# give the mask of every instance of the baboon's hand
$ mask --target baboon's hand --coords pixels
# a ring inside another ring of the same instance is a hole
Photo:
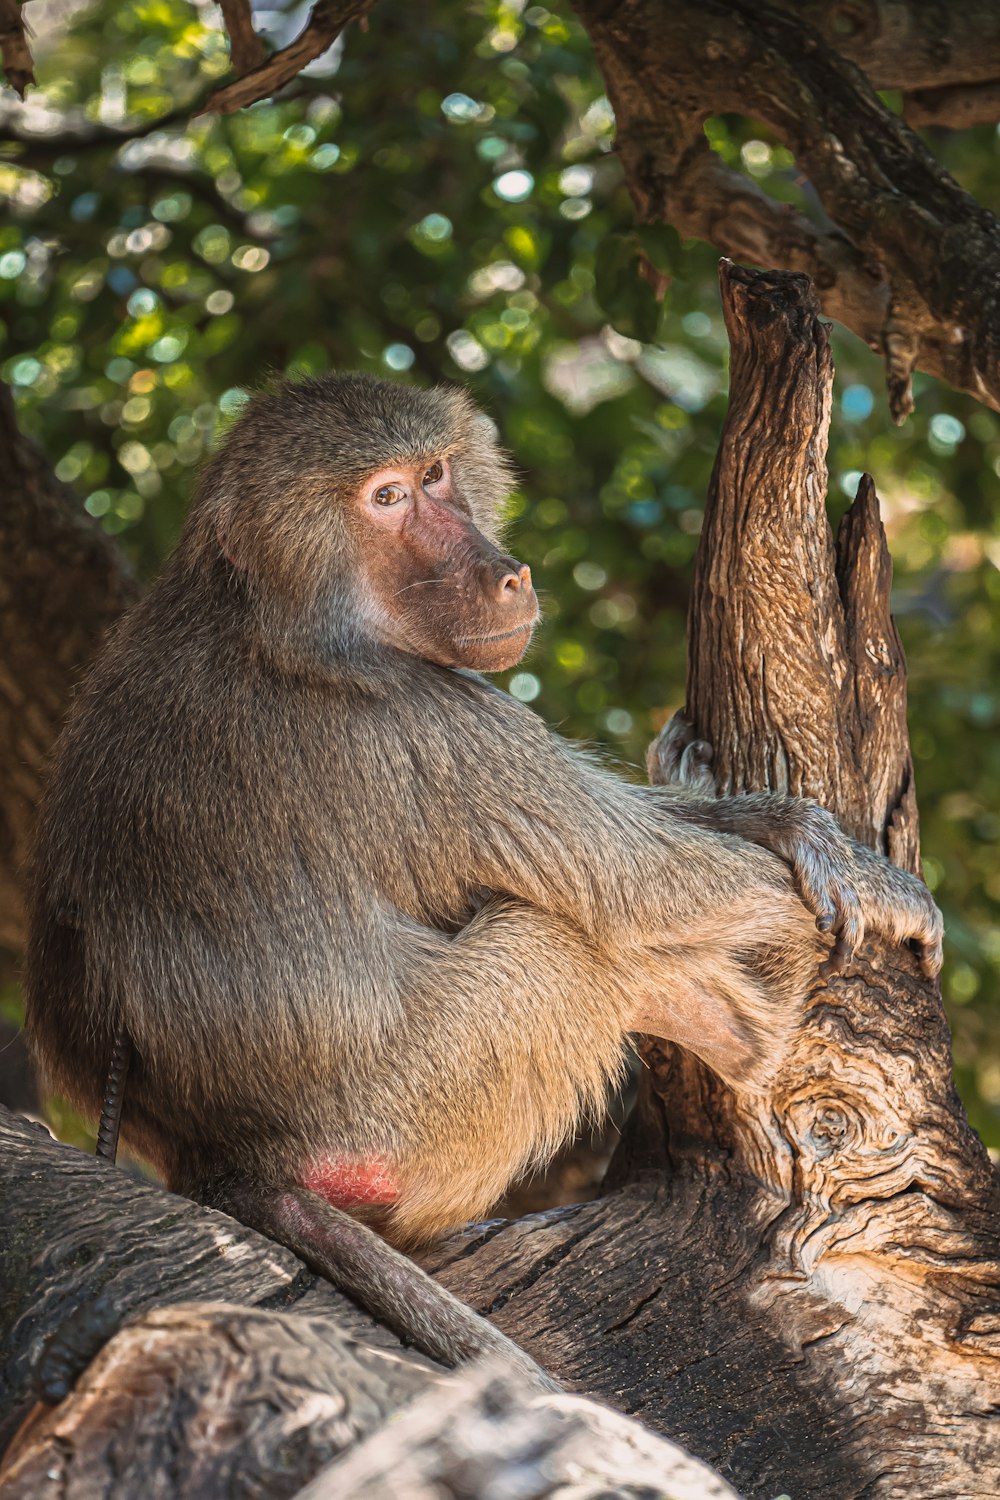
[[[772,836],[758,830],[755,840],[789,862],[806,902],[815,913],[817,928],[832,935],[835,943],[821,970],[826,976],[843,968],[868,931],[892,942],[912,944],[918,952],[924,973],[933,979],[941,969],[943,928],[941,916],[925,884],[846,835],[830,812],[809,799],[773,797]]]
[[[828,811],[809,799],[762,793],[719,798],[712,769],[712,746],[696,738],[689,720],[680,712],[673,717],[650,746],[647,761],[651,783],[676,787],[690,794],[677,802],[677,814],[736,835],[770,850],[791,865],[804,901],[814,911],[818,928],[835,940],[822,971],[828,975],[843,967],[868,930],[895,942],[911,942],[919,953],[924,972],[932,978],[940,971],[943,928],[941,916],[924,884],[848,836]]]
[[[699,796],[712,797],[717,796],[717,785],[711,766],[713,756],[711,744],[695,737],[692,725],[683,712],[676,712],[649,746],[647,753],[647,771],[651,784],[682,787]]]
[[[847,839],[857,865],[857,887],[868,928],[888,940],[912,945],[918,953],[924,975],[934,979],[941,971],[944,928],[942,915],[924,882],[893,865],[890,861],[867,847]]]

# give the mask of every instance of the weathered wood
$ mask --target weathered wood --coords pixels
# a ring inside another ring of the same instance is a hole
[[[150,1312],[118,1333],[87,1368],[67,1401],[38,1417],[8,1454],[0,1474],[2,1500],[80,1500],[99,1495],[110,1500],[191,1500],[210,1495],[287,1497],[296,1494],[322,1467],[380,1426],[413,1397],[444,1377],[346,1337],[334,1319],[262,1312],[212,1303],[197,1303]]]
[[[826,455],[833,373],[826,327],[817,322],[818,307],[806,277],[749,274],[724,262],[724,307],[732,351],[730,411],[709,491],[689,610],[689,713],[715,750],[713,765],[719,794],[762,788],[816,798],[831,808],[854,837],[887,854],[891,826],[898,864],[917,872],[919,834],[907,729],[905,657],[888,607],[892,573],[873,481],[863,475],[856,502],[844,518],[836,547],[825,518]],[[765,364],[766,345],[776,357]]]
[[[363,1442],[348,1457],[330,1466],[300,1493],[299,1500],[433,1500],[439,1497],[515,1497],[530,1500],[736,1500],[735,1492],[712,1472],[678,1448],[603,1407],[577,1397],[536,1397],[488,1367],[440,1384],[397,1418],[389,1429]]]

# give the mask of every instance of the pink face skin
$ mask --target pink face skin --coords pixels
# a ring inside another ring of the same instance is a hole
[[[529,569],[494,546],[476,527],[445,457],[411,466],[390,466],[375,472],[359,489],[356,502],[370,584],[384,620],[383,634],[390,644],[445,666],[462,666],[485,672],[505,670],[523,657],[539,614]]]

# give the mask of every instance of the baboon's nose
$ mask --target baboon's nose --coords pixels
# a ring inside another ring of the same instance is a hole
[[[497,589],[497,597],[500,602],[520,602],[531,590],[532,585],[530,567],[514,563],[513,570],[504,572],[499,579]]]

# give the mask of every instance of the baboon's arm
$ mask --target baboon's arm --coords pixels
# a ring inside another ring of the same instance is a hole
[[[676,791],[670,806],[680,819],[743,838],[777,854],[792,867],[804,898],[815,914],[819,929],[834,933],[837,941],[829,962],[835,968],[863,941],[866,927],[898,943],[910,941],[917,946],[925,972],[932,978],[941,970],[943,927],[941,916],[925,885],[843,832],[833,815],[811,799],[765,792],[718,798],[711,766],[712,747],[696,738],[684,714],[676,714],[649,748],[648,767],[651,783]]]
[[[569,917],[600,942],[613,947],[701,942],[710,931],[752,932],[756,942],[767,931],[779,949],[808,913],[811,927],[834,936],[833,963],[840,963],[870,929],[894,941],[915,941],[931,974],[940,966],[941,919],[924,884],[849,839],[829,813],[808,800],[765,794],[717,799],[707,764],[695,775],[695,758],[687,752],[684,768],[674,745],[651,760],[660,785],[636,786],[547,731],[535,715],[515,704],[499,707],[512,751],[501,760],[493,745],[473,745],[462,791],[474,829],[472,858],[478,882],[488,889],[508,892]],[[788,896],[799,898],[794,921]]]

